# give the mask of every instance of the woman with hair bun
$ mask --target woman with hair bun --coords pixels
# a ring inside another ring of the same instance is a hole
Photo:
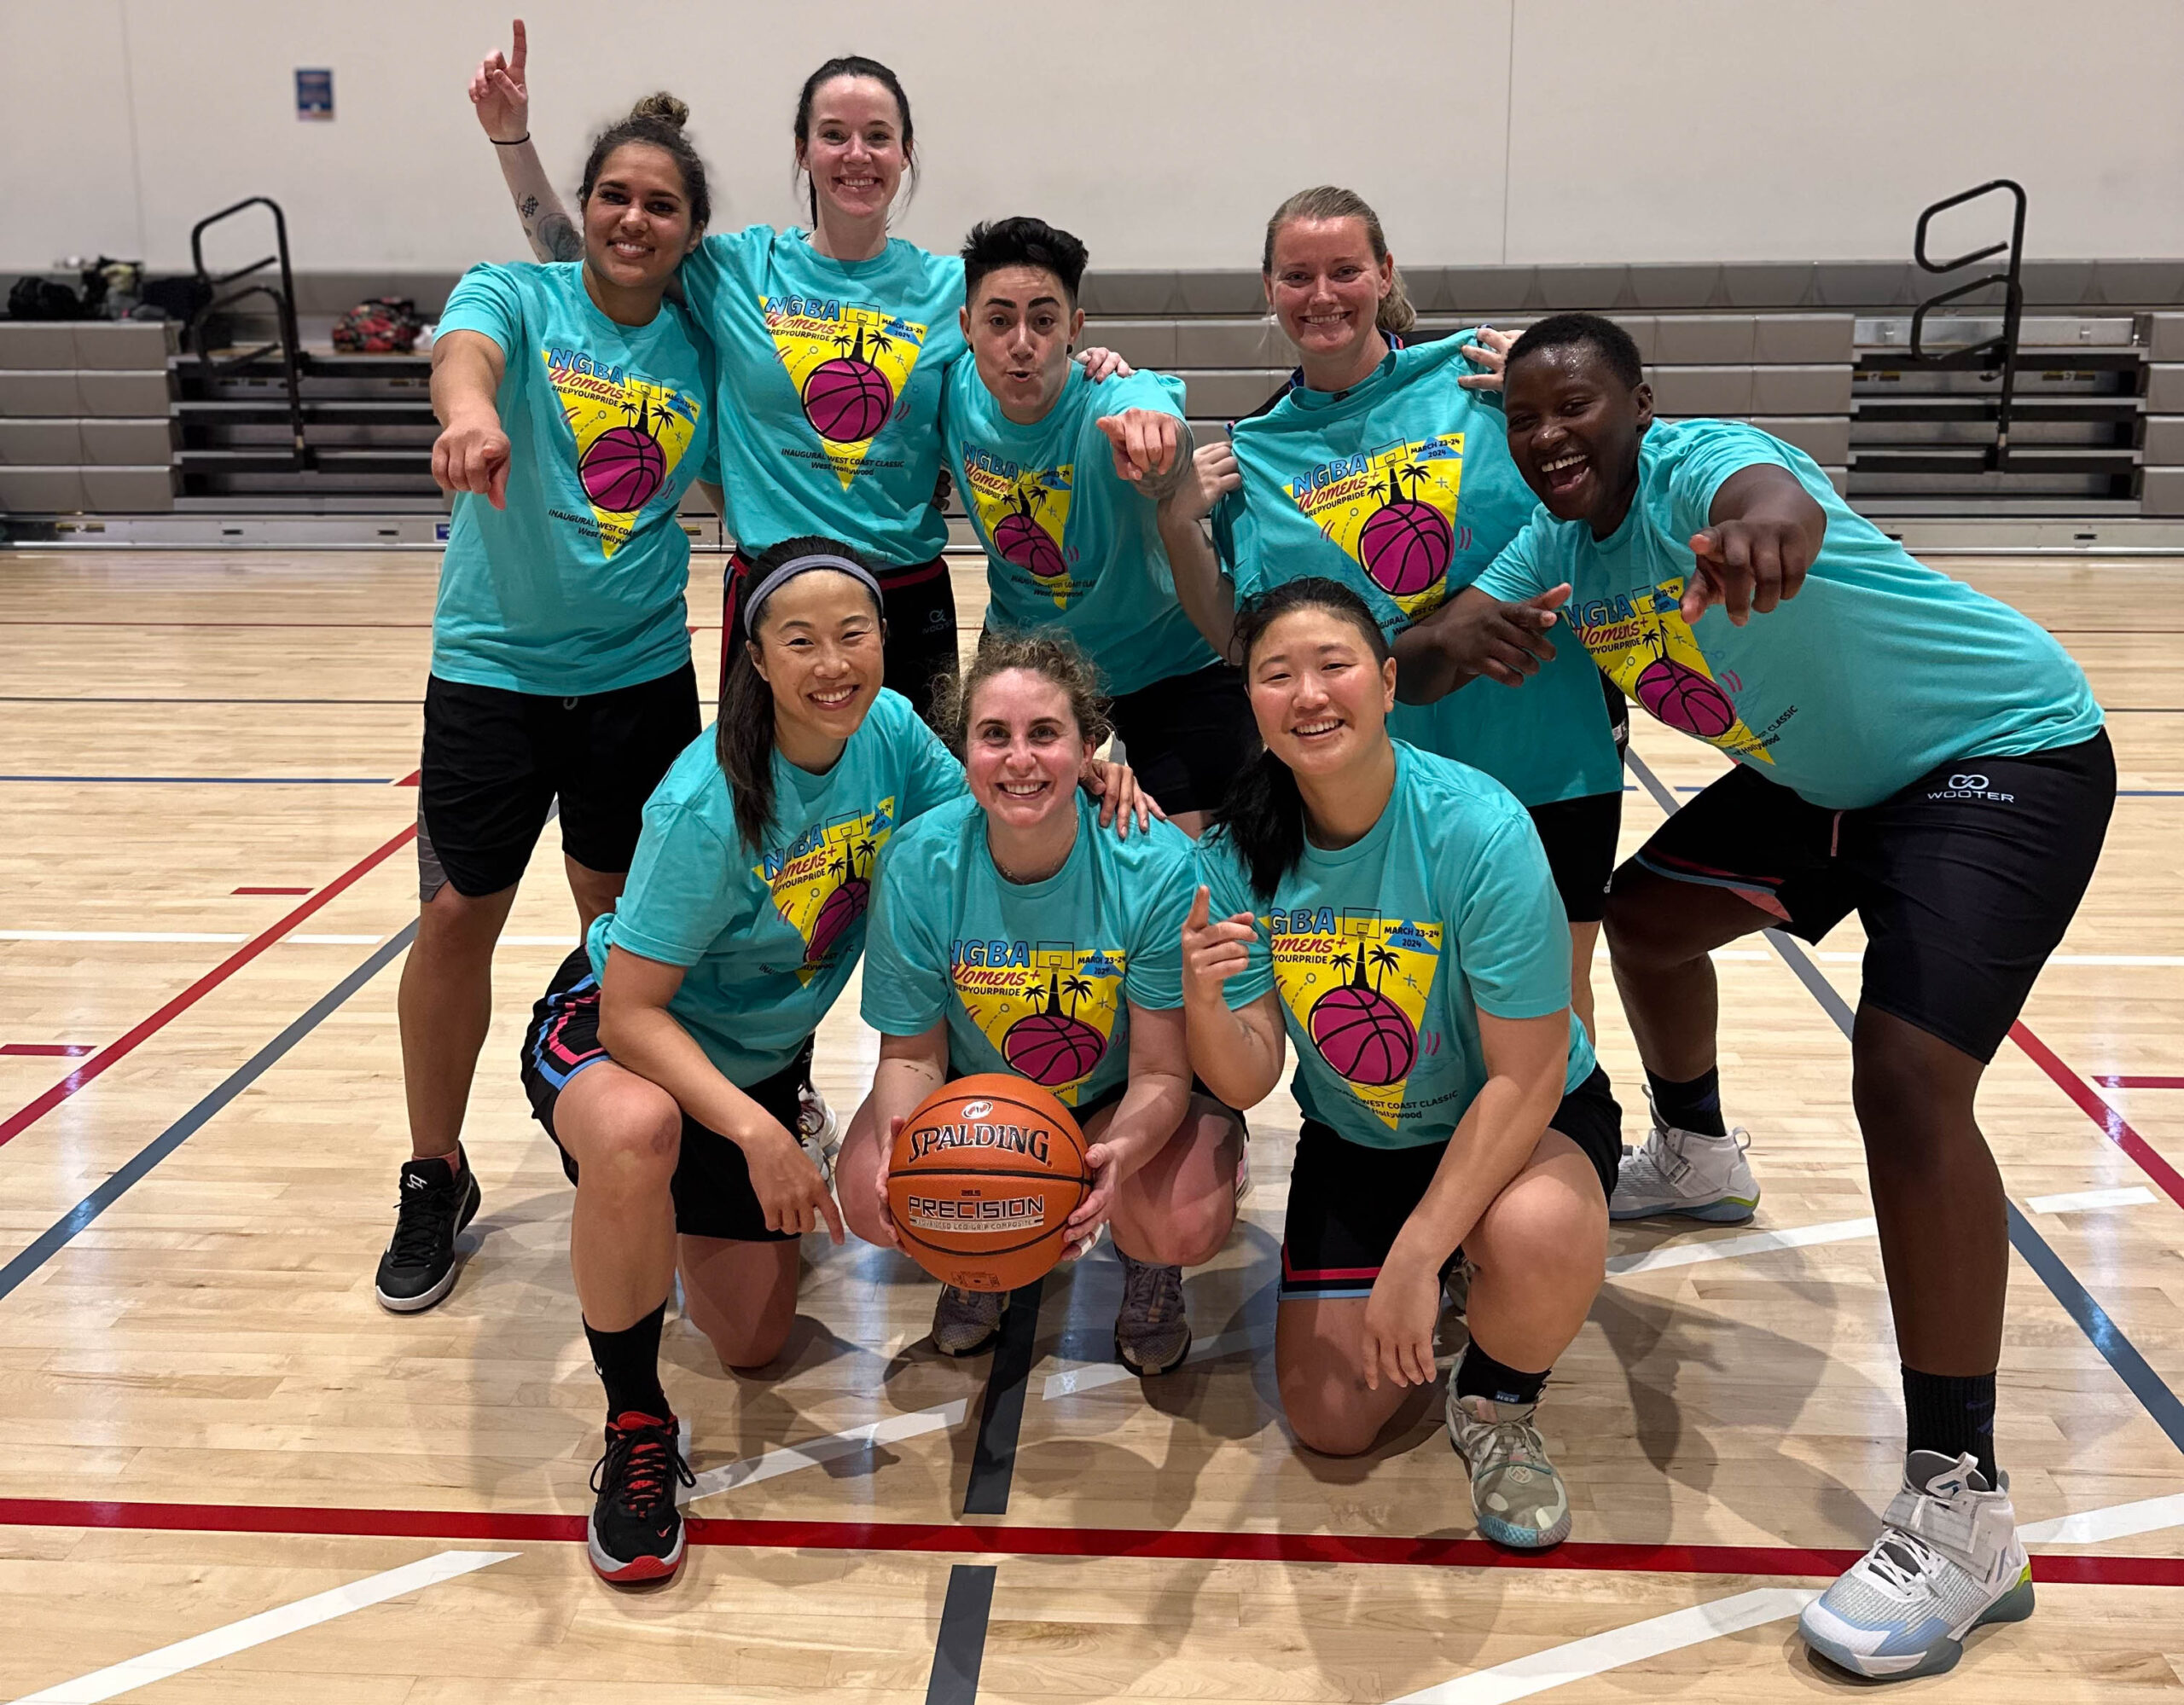
[[[1231,658],[1236,600],[1292,578],[1324,575],[1361,596],[1393,645],[1401,670],[1391,730],[1420,749],[1480,768],[1517,795],[1539,828],[1571,930],[1573,997],[1578,1016],[1591,1022],[1590,966],[1617,848],[1623,782],[1600,674],[1578,646],[1548,647],[1540,635],[1553,618],[1495,610],[1454,625],[1447,605],[1519,534],[1535,503],[1509,455],[1498,391],[1509,335],[1484,328],[1406,343],[1416,320],[1376,212],[1352,190],[1323,184],[1289,197],[1268,221],[1261,264],[1266,301],[1301,358],[1289,386],[1262,410],[1234,425],[1229,443],[1199,449],[1194,472],[1161,505],[1159,525],[1182,601],[1218,652]],[[1437,679],[1428,704],[1425,676],[1453,653],[1467,682],[1481,673],[1509,687],[1536,670],[1542,678],[1522,693],[1490,685],[1453,693]]]
[[[705,166],[682,134],[671,97],[655,96],[598,136],[586,160],[578,205],[584,228],[571,264],[476,266],[461,281],[444,309],[433,357],[432,397],[443,429],[433,451],[435,476],[456,496],[435,614],[421,763],[417,845],[421,913],[399,985],[400,1034],[413,1155],[400,1174],[398,1224],[375,1278],[378,1302],[399,1313],[433,1307],[456,1282],[456,1235],[477,1212],[481,1196],[458,1139],[491,1010],[491,956],[537,838],[558,797],[564,862],[582,926],[613,906],[636,845],[644,799],[700,725],[684,600],[689,546],[676,515],[683,491],[714,464],[715,382],[709,343],[665,291],[711,217]]]

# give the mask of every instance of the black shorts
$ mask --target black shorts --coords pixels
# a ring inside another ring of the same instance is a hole
[[[1445,1143],[1398,1149],[1380,1149],[1350,1142],[1324,1123],[1308,1118],[1303,1123],[1292,1166],[1282,1246],[1279,1301],[1368,1297],[1399,1232],[1427,1191],[1446,1149]],[[1549,1124],[1577,1145],[1596,1169],[1606,1203],[1612,1195],[1622,1155],[1621,1113],[1604,1071],[1596,1067],[1591,1076],[1565,1095]]]
[[[1606,705],[1612,737],[1619,758],[1627,754],[1629,739],[1630,721],[1630,701],[1613,679],[1603,671],[1600,679]]]
[[[2105,732],[2075,745],[2022,757],[1975,757],[1943,765],[1875,806],[1833,812],[1741,765],[1686,803],[1635,855],[1634,861],[1665,878],[1731,890],[1775,919],[1790,933],[1814,943],[1854,909],[1867,932],[1862,999],[1984,1062],[1991,1060],[2074,914],[2096,865],[2116,794],[2114,757]]]
[[[1211,810],[1222,803],[1238,773],[1260,747],[1259,735],[1239,669],[1217,662],[1194,673],[1164,679],[1111,701],[1110,717],[1125,747],[1125,757],[1143,788],[1169,813]]]
[[[595,872],[626,872],[641,833],[642,809],[649,795],[701,727],[694,669],[689,663],[656,680],[595,694],[560,699],[429,677],[425,701],[417,843],[421,901],[429,902],[444,883],[473,899],[517,884],[557,797],[563,852]]]
[[[1527,808],[1540,836],[1567,920],[1572,924],[1600,922],[1616,861],[1623,797],[1620,791],[1581,797]]]
[[[563,1087],[580,1071],[610,1057],[597,1039],[601,990],[584,948],[579,946],[557,970],[545,994],[537,1002],[521,1045],[520,1075],[535,1116],[561,1148],[554,1122],[554,1107]],[[685,1114],[671,1189],[677,1232],[684,1235],[746,1241],[793,1242],[795,1234],[769,1231],[740,1145]],[[757,1084],[738,1086],[793,1136],[797,1134],[801,1093],[809,1087],[812,1044],[809,1039],[790,1066]],[[578,1179],[578,1163],[562,1148],[562,1169],[573,1185]]]
[[[938,679],[954,677],[960,671],[955,598],[946,559],[938,557],[929,563],[899,568],[874,568],[882,592],[886,632],[884,658],[885,685],[908,699],[921,716],[929,721]],[[723,699],[730,666],[748,641],[741,603],[752,562],[740,549],[731,554],[723,576],[723,641],[720,685]]]

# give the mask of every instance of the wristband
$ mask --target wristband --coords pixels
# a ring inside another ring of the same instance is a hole
[[[510,147],[520,146],[531,141],[531,134],[527,131],[524,136],[511,142],[507,142],[489,138],[496,147]]]

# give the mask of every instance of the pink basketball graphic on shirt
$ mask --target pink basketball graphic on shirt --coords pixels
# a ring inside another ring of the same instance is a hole
[[[1446,572],[1453,551],[1453,533],[1448,519],[1412,494],[1429,476],[1414,464],[1390,467],[1388,489],[1381,507],[1367,519],[1358,537],[1358,560],[1375,583],[1392,596],[1408,597],[1426,590]]]
[[[806,964],[816,965],[825,961],[844,933],[867,911],[869,897],[869,883],[860,877],[844,882],[829,894],[816,915],[807,946]]]
[[[1416,1058],[1416,1033],[1409,1017],[1374,986],[1368,973],[1397,963],[1394,954],[1362,942],[1356,945],[1352,979],[1321,995],[1308,1014],[1308,1030],[1313,1043],[1329,1064],[1350,1082],[1381,1087],[1403,1080]]]
[[[1050,977],[1046,1007],[1014,1022],[1002,1036],[1002,1053],[1012,1069],[1043,1087],[1052,1087],[1077,1082],[1093,1071],[1106,1051],[1107,1041],[1094,1027],[1061,1011],[1062,981],[1058,971]],[[1090,993],[1090,985],[1073,974],[1068,980],[1067,990],[1072,1006],[1077,995]]]
[[[1033,485],[1019,489],[1010,501],[1014,506],[993,529],[994,545],[1003,559],[1040,579],[1054,579],[1066,573],[1066,565],[1056,541],[1037,521],[1034,513],[1046,494],[1042,488]]]
[[[871,438],[885,424],[894,404],[894,391],[886,374],[868,358],[863,328],[860,327],[852,339],[835,339],[838,350],[850,345],[845,352],[817,365],[807,377],[800,397],[806,418],[822,437],[834,443],[858,443]],[[876,333],[871,345],[873,352],[892,348],[892,339]]]
[[[1663,657],[1647,664],[1635,681],[1633,693],[1647,710],[1670,727],[1708,740],[1727,734],[1738,718],[1734,705],[1715,683],[1705,676]]]
[[[608,429],[590,444],[578,463],[579,479],[590,502],[601,510],[628,514],[639,509],[658,492],[666,478],[667,463],[664,450],[652,433],[648,400],[641,400],[636,422]]]

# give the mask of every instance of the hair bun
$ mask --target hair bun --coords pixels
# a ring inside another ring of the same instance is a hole
[[[632,120],[645,119],[659,121],[679,130],[686,124],[690,113],[687,104],[670,93],[660,91],[642,98],[633,106],[630,116]]]

